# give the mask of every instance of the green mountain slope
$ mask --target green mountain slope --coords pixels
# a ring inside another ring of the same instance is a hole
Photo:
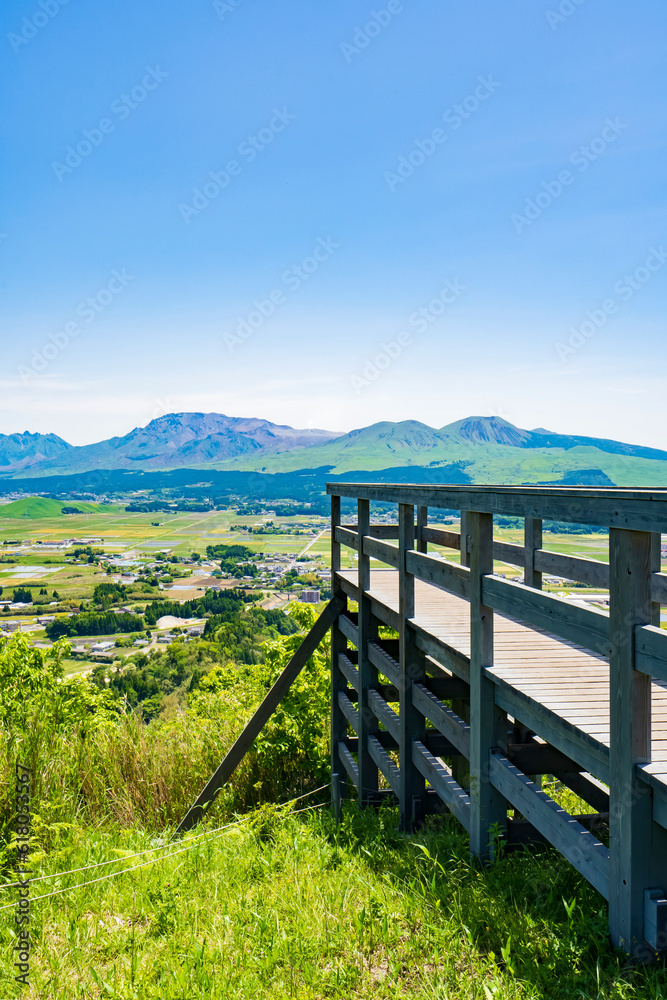
[[[102,510],[107,511],[111,509],[108,505],[101,505],[96,503],[77,501],[65,502],[43,497],[26,497],[5,505],[0,505],[0,518],[21,519],[33,519],[63,516],[63,508],[75,508],[82,513],[98,513]]]

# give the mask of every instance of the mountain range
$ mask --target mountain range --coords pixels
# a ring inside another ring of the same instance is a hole
[[[386,480],[393,470],[400,481],[459,482],[523,483],[602,486],[667,486],[667,451],[588,436],[566,435],[540,428],[526,431],[497,416],[467,418],[436,429],[418,421],[380,422],[344,434],[318,429],[298,429],[257,418],[239,418],[211,413],[170,413],[124,435],[85,446],[72,446],[56,435],[31,433],[0,435],[0,476],[6,479],[69,475],[97,470],[165,471],[179,469],[201,469],[271,473],[294,473],[304,469],[338,477],[348,472],[355,479],[366,473]]]

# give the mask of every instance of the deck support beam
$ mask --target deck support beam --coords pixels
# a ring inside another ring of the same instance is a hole
[[[339,745],[347,736],[347,721],[339,706],[339,692],[347,691],[348,681],[339,666],[339,655],[347,653],[347,639],[340,629],[338,617],[332,627],[331,642],[331,774],[338,776],[337,781],[332,783],[331,795],[334,813],[338,818],[340,814],[340,799],[347,797],[347,782],[346,773],[341,776],[342,766],[340,756]],[[335,539],[336,529],[341,524],[341,496],[333,496],[332,500],[331,513],[331,559],[332,581],[335,587],[336,574],[341,570],[341,558],[340,543]],[[343,612],[347,611],[347,598],[341,591],[340,596],[344,603]]]
[[[637,778],[635,765],[649,762],[651,753],[651,682],[649,677],[635,669],[635,625],[651,623],[652,617],[651,587],[652,543],[651,533],[610,528],[610,628],[612,640],[610,667],[610,883],[609,909],[610,931],[613,944],[631,955],[643,947],[643,924],[644,890],[649,888],[652,829],[652,803],[649,787]]]
[[[425,722],[423,715],[412,705],[412,682],[423,683],[426,677],[424,654],[417,648],[415,633],[409,622],[414,616],[414,575],[407,570],[406,553],[414,548],[415,530],[415,511],[413,505],[399,504],[399,612],[401,623],[399,635],[399,666],[400,670],[399,687],[399,746],[400,750],[399,807],[401,828],[407,831],[420,824],[425,812],[425,779],[413,760],[413,740],[424,740]]]
[[[358,649],[359,695],[358,705],[359,721],[359,746],[358,759],[359,777],[358,796],[359,806],[364,807],[377,796],[379,772],[377,764],[369,752],[369,736],[375,736],[379,729],[379,723],[368,702],[369,691],[378,688],[378,674],[377,669],[369,658],[369,643],[378,639],[377,622],[371,612],[371,603],[368,593],[370,586],[370,557],[363,552],[363,537],[370,535],[370,506],[368,500],[358,499],[358,530],[359,536],[358,569],[359,606],[358,611]]]
[[[495,685],[484,673],[485,668],[493,666],[493,610],[482,602],[482,577],[493,572],[493,517],[490,513],[467,512],[467,531],[471,539],[470,554],[471,588],[470,613],[471,647],[470,670],[470,799],[471,803],[470,842],[470,853],[484,861],[492,860],[498,833],[504,833],[507,825],[507,802],[491,782],[489,774],[491,751],[499,746],[501,714],[495,703]]]
[[[543,523],[541,519],[526,517],[524,531],[524,581],[526,586],[542,590],[542,572],[535,570],[535,552],[542,549],[543,539]]]

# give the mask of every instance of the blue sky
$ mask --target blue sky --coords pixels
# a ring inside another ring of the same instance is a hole
[[[343,431],[382,419],[419,419],[437,427],[470,414],[498,414],[520,425],[614,437],[667,448],[663,426],[667,257],[665,154],[667,14],[663,0],[646,0],[632,7],[618,0],[399,0],[316,2],[253,0],[113,0],[5,0],[0,17],[4,199],[0,215],[3,319],[0,432],[53,430],[76,444],[122,433],[170,410],[207,410]]]

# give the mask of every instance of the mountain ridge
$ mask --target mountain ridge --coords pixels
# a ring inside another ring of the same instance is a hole
[[[167,471],[186,468],[267,473],[292,473],[304,469],[329,468],[333,474],[391,469],[428,468],[437,476],[440,470],[464,469],[471,482],[505,481],[573,484],[578,475],[588,483],[667,485],[667,451],[603,438],[562,434],[541,427],[531,430],[521,428],[498,416],[472,416],[435,428],[417,420],[381,421],[343,433],[317,429],[299,429],[258,418],[231,417],[218,413],[183,412],[163,415],[125,435],[82,446],[73,446],[54,434],[24,434],[0,435],[0,475],[7,480],[19,476],[40,477],[103,470]]]

